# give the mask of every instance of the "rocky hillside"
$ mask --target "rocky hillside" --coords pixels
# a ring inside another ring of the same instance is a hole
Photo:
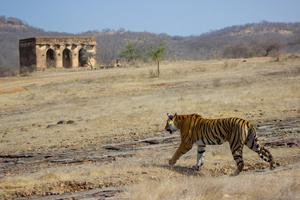
[[[268,55],[270,53],[268,48],[274,48],[284,52],[295,53],[300,51],[300,23],[280,23],[262,22],[260,23],[247,24],[245,25],[228,27],[220,30],[214,31],[195,37],[189,37],[186,42],[191,44],[189,45],[194,47],[190,49],[190,55],[197,59],[197,53],[191,49],[197,49],[201,50],[203,56],[207,58],[214,57],[241,57],[264,56]]]
[[[16,18],[0,16],[0,70],[0,74],[6,72],[10,74],[18,69],[19,65],[19,61],[18,46],[19,39],[30,37],[40,36],[61,35],[68,35],[65,33],[47,32],[41,29],[33,27],[25,23],[21,20]]]
[[[116,30],[105,29],[101,31],[89,31],[78,35],[81,36],[96,36],[98,44],[98,50],[97,59],[102,63],[109,63],[113,60],[119,57],[120,53],[129,42],[134,43],[139,52],[143,55],[141,59],[147,61],[146,55],[149,48],[163,42],[166,46],[167,52],[166,59],[175,60],[192,59],[229,58],[247,57],[260,56],[267,56],[275,52],[300,53],[300,23],[280,23],[262,22],[237,26],[233,26],[203,34],[199,36],[190,36],[186,37],[176,36],[172,36],[165,34],[155,34],[147,32],[131,32],[124,29]],[[47,32],[41,29],[33,27],[16,18],[2,16],[0,19],[0,71],[11,70],[18,69],[19,64],[18,55],[18,39],[37,36],[70,35],[72,34],[57,32]]]
[[[263,22],[257,23],[229,27],[197,36],[179,37],[181,36],[170,36],[166,34],[156,34],[145,32],[133,32],[121,30],[122,31],[114,31],[108,30],[104,32],[100,31],[88,32],[82,34],[96,36],[99,45],[98,46],[101,53],[98,55],[98,59],[107,62],[117,57],[120,52],[128,42],[135,43],[141,52],[146,51],[148,48],[161,42],[165,43],[167,50],[167,59],[177,60],[186,59],[199,59],[222,58],[224,57],[231,58],[261,56],[266,56],[272,53],[271,50],[279,50],[283,52],[296,53],[300,53],[300,23],[280,23]]]

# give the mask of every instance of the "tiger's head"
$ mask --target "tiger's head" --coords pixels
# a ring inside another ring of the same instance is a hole
[[[175,119],[177,115],[175,112],[175,115],[170,115],[172,114],[167,113],[168,118],[166,123],[165,130],[169,132],[171,134],[177,130],[177,127],[175,126],[174,119]]]

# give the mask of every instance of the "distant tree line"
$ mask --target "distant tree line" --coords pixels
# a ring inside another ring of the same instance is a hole
[[[227,58],[243,58],[256,57],[269,56],[278,57],[281,49],[283,48],[283,45],[276,41],[267,41],[269,42],[250,44],[248,45],[240,43],[240,44],[229,45],[224,48],[222,57]]]
[[[166,34],[155,34],[147,32],[132,32],[121,28],[117,30],[107,29],[100,31],[90,31],[76,35],[77,36],[92,36],[96,37],[97,43],[97,51],[96,58],[99,64],[110,65],[114,60],[122,58],[129,60],[137,60],[143,62],[148,62],[152,60],[149,55],[150,49],[159,47],[163,42],[164,46],[164,59],[169,60],[192,60],[207,59],[230,58],[246,58],[256,56],[273,56],[275,57],[281,53],[300,53],[300,23],[272,23],[264,21],[259,23],[228,27],[220,30],[214,31],[198,36],[189,36],[185,37],[179,36],[170,36]],[[12,71],[17,72],[19,67],[18,44],[19,39],[38,36],[67,36],[74,35],[66,33],[51,32],[47,32],[41,29],[33,27],[16,18],[0,16],[0,71]],[[131,57],[125,57],[126,51],[127,50]]]
[[[165,45],[162,43],[159,44],[159,46],[152,46],[152,47],[148,49],[142,48],[138,48],[137,44],[129,42],[121,52],[119,55],[119,57],[125,59],[126,62],[133,64],[137,61],[140,60],[144,62],[147,61],[151,60],[157,63],[157,71],[156,76],[159,77],[160,73],[160,62],[163,58],[165,55]]]

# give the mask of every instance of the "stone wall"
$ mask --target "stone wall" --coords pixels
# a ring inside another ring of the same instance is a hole
[[[36,70],[36,58],[35,43],[35,39],[33,38],[28,39],[20,40],[19,45],[20,64],[20,71],[21,73],[26,72],[31,72],[35,70]]]
[[[29,71],[38,70],[43,70],[54,67],[57,68],[71,68],[86,67],[90,65],[95,66],[96,64],[95,56],[96,52],[96,38],[72,37],[60,37],[54,38],[46,37],[44,38],[32,38],[24,39],[19,41],[20,65],[21,72],[30,69]],[[84,58],[88,58],[87,60]]]

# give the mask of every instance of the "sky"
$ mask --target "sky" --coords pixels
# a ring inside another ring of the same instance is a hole
[[[241,25],[247,23],[254,23],[263,21],[278,22],[300,22],[300,0],[50,0],[0,0],[0,16],[3,15],[7,17],[16,17],[35,27],[41,28],[47,31],[55,31],[73,33],[79,33],[91,30],[102,30],[107,28],[117,30],[123,28],[127,30],[140,32],[144,31],[156,33],[166,33],[170,35],[188,36],[200,34],[234,25]]]

